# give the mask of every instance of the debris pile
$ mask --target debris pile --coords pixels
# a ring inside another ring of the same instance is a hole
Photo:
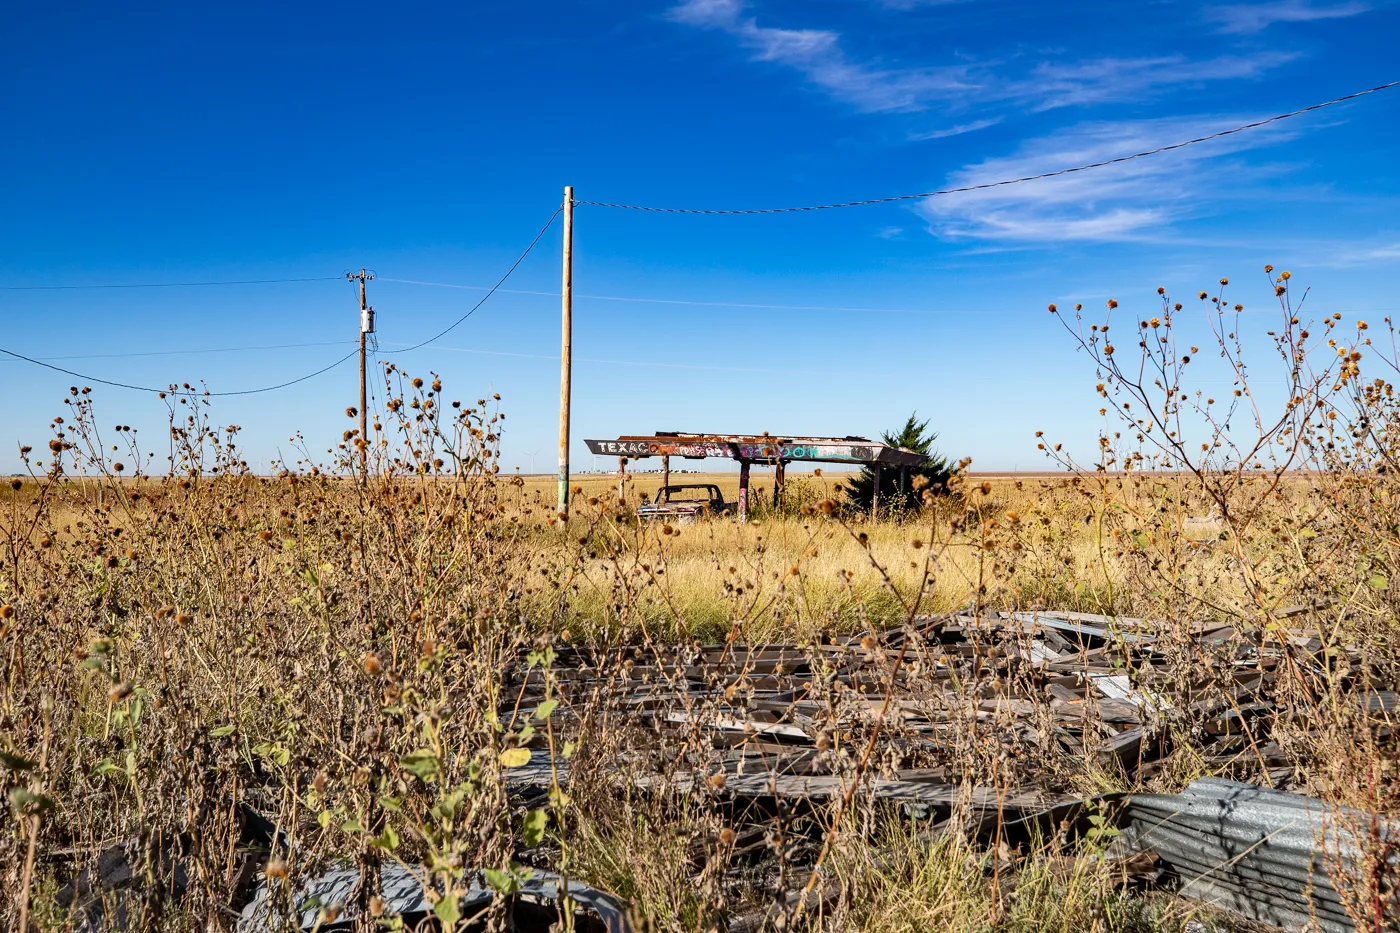
[[[1351,933],[1345,889],[1334,881],[1380,850],[1382,871],[1396,868],[1400,829],[1373,814],[1347,811],[1283,790],[1299,778],[1299,764],[1275,738],[1275,697],[1284,670],[1327,672],[1377,734],[1389,739],[1397,694],[1372,682],[1359,658],[1301,630],[1181,626],[1071,613],[1013,612],[920,617],[899,628],[807,645],[701,645],[550,649],[502,673],[502,720],[513,722],[548,708],[558,751],[565,737],[607,735],[608,747],[565,760],[540,735],[531,741],[529,762],[508,771],[510,793],[521,809],[539,806],[556,782],[583,793],[583,773],[620,799],[682,800],[723,815],[729,831],[726,881],[750,907],[727,918],[732,933],[760,930],[841,897],[841,881],[823,865],[827,835],[853,808],[884,809],[917,824],[923,840],[954,832],[1000,847],[1056,838],[1063,843],[1109,825],[1117,835],[1110,856],[1144,879],[1175,881],[1182,893],[1290,929],[1313,923],[1328,933]],[[288,886],[259,881],[236,905],[239,933],[279,929],[284,915],[299,929],[348,929],[362,918],[363,868],[343,862]],[[557,921],[565,885],[580,927],[617,933],[633,928],[625,903],[602,891],[538,867],[524,870],[510,907],[517,930],[544,930]],[[1207,771],[1256,781],[1200,779],[1180,794],[1092,793],[1086,772],[1116,775],[1121,786],[1140,785],[1156,776],[1184,744]],[[382,910],[413,925],[431,916],[436,900],[422,871],[387,862],[377,867]],[[95,894],[123,857],[117,848],[74,886],[75,930],[98,929],[105,922]],[[478,876],[456,910],[465,919],[481,913],[499,895]],[[757,903],[752,891],[778,847],[787,863]],[[156,874],[172,899],[184,881],[179,865],[162,865]],[[549,851],[520,854],[531,865],[550,865]],[[120,929],[124,910],[105,913],[106,928]],[[774,846],[776,819],[785,841]]]

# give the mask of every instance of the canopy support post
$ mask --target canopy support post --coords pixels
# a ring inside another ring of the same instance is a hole
[[[746,459],[741,459],[738,500],[738,520],[742,524],[747,523],[749,482],[750,476],[750,461]]]

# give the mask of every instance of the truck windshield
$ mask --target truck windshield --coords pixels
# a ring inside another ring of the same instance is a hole
[[[664,497],[665,501],[674,502],[691,502],[696,501],[707,502],[715,497],[709,487],[668,487]]]

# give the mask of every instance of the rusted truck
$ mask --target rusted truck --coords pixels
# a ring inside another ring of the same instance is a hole
[[[725,501],[722,493],[717,485],[705,483],[662,486],[652,501],[644,504],[637,509],[637,516],[644,520],[660,519],[681,522],[693,522],[705,517],[715,517],[737,513],[737,503]]]

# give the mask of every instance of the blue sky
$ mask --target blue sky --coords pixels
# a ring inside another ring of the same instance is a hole
[[[472,287],[494,283],[555,209],[567,183],[580,199],[703,208],[769,207],[876,197],[1032,174],[1176,142],[1400,78],[1394,58],[1400,5],[1366,0],[1092,3],[713,0],[614,3],[28,6],[8,10],[0,75],[0,308],[4,347],[97,377],[147,384],[205,380],[212,390],[238,390],[298,376],[348,353],[358,329],[356,294],[343,280],[192,288],[18,289],[34,286],[332,277],[368,266],[382,349],[408,346],[443,328],[481,297]],[[1400,261],[1400,88],[1258,130],[1104,170],[945,198],[821,212],[735,217],[653,214],[579,206],[575,234],[575,468],[592,467],[581,438],[663,430],[838,434],[879,432],[916,409],[941,432],[940,448],[983,469],[1038,468],[1036,429],[1090,455],[1099,420],[1092,372],[1044,309],[1048,301],[1151,310],[1157,285],[1187,296],[1227,275],[1257,338],[1270,326],[1264,263],[1291,269],[1316,309],[1378,318],[1400,305],[1392,290]],[[395,358],[413,372],[439,371],[453,396],[503,395],[506,466],[552,472],[557,427],[559,234],[556,225],[501,292],[438,344]],[[263,469],[300,429],[318,452],[338,441],[357,388],[352,364],[286,391],[217,401],[216,418],[242,425],[249,460]],[[0,470],[17,469],[16,444],[42,445],[72,378],[4,361]],[[98,388],[102,422],[133,424],[159,451],[164,408],[147,394]]]

